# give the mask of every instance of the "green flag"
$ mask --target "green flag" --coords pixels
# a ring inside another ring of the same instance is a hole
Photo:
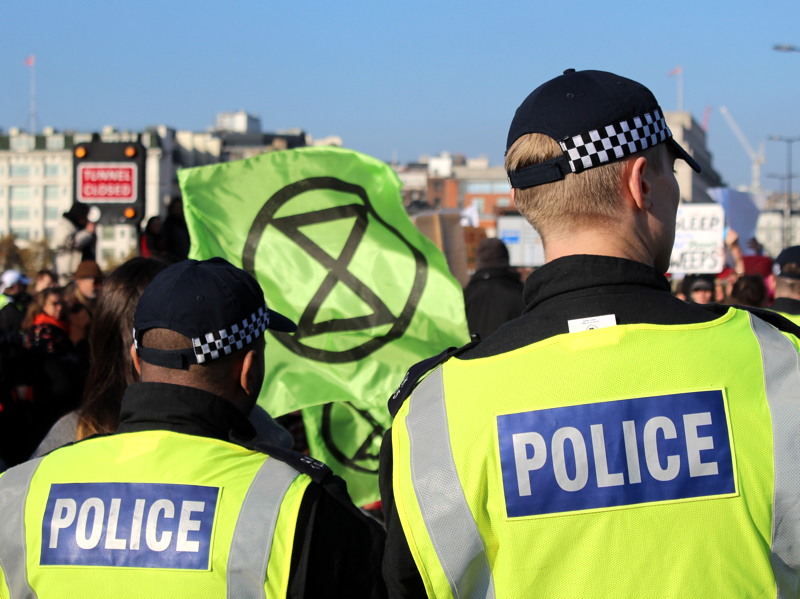
[[[258,402],[274,416],[302,409],[311,453],[346,479],[355,503],[363,504],[377,499],[377,458],[382,432],[391,424],[386,402],[411,364],[468,340],[461,285],[451,276],[442,252],[416,229],[403,210],[398,177],[386,164],[362,154],[338,148],[322,147],[267,153],[245,160],[179,171],[187,224],[191,235],[191,258],[203,259],[220,255],[254,275],[263,288],[268,306],[296,321],[299,330],[293,335],[269,332],[266,350],[266,379]]]

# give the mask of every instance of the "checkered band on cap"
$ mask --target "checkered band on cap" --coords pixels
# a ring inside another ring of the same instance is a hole
[[[573,173],[579,173],[585,170],[618,160],[661,143],[672,136],[660,109],[656,108],[652,112],[587,132],[566,138],[558,143],[567,156],[569,167]]]
[[[202,337],[192,338],[196,360],[199,365],[241,349],[252,342],[269,327],[269,316],[265,306],[263,306],[240,323],[234,324],[230,328],[208,333]]]

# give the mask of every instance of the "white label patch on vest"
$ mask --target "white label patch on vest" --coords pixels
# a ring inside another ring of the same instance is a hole
[[[736,486],[728,422],[722,390],[711,390],[554,408],[497,416],[500,457],[507,513],[509,517],[534,516],[704,497],[736,495]]]
[[[568,323],[569,332],[571,333],[589,330],[612,327],[617,325],[616,316],[612,314],[600,316],[569,320]]]
[[[41,565],[73,565],[208,570],[214,519],[219,493],[219,487],[152,483],[70,483],[51,485],[42,525]]]

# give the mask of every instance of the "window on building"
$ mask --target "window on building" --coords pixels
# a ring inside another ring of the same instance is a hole
[[[115,240],[115,231],[116,227],[110,226],[103,226],[101,229],[101,239],[111,241]]]
[[[501,194],[504,193],[510,193],[510,189],[511,189],[509,181],[496,181],[492,183],[492,189],[493,193]]]
[[[46,204],[44,210],[44,219],[50,221],[60,219],[61,211],[58,205],[50,204]]]
[[[26,164],[11,164],[9,171],[10,177],[29,177],[31,172],[30,165]]]
[[[11,150],[16,151],[28,151],[34,149],[34,136],[23,135],[21,136],[12,136],[10,142],[10,146]]]
[[[10,208],[10,217],[12,221],[26,220],[30,219],[31,214],[31,210],[29,206],[19,205],[12,205]]]
[[[466,193],[471,194],[479,194],[491,193],[491,183],[484,181],[469,181],[466,185]]]
[[[107,263],[112,260],[114,259],[114,253],[113,249],[105,248],[101,250],[101,256],[102,262]]]
[[[510,207],[511,206],[511,202],[510,198],[505,197],[502,197],[498,198],[496,203],[497,207],[504,208]]]
[[[485,202],[484,198],[473,198],[471,202],[471,206],[475,206],[480,216],[483,217],[485,213],[484,212]]]
[[[44,175],[47,177],[58,177],[60,170],[59,164],[46,163],[44,170]]]
[[[44,229],[44,234],[47,239],[51,241],[53,240],[55,231],[54,232],[54,228],[49,228],[49,227]]]
[[[61,197],[60,191],[60,187],[57,185],[44,185],[44,201],[51,200],[56,200]]]
[[[51,135],[47,136],[46,145],[47,150],[64,150],[64,135]]]
[[[9,187],[9,198],[12,202],[16,200],[29,200],[32,196],[32,191],[31,186],[27,185],[13,185]]]
[[[19,240],[30,240],[30,230],[27,228],[11,228],[11,234],[15,236]]]

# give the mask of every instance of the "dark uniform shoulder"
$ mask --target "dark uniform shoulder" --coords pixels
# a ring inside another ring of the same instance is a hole
[[[289,449],[255,440],[245,440],[232,433],[231,441],[243,447],[266,454],[290,466],[301,473],[308,475],[315,483],[326,484],[334,475],[331,469],[322,462],[308,455]]]
[[[460,347],[451,347],[436,355],[415,364],[408,370],[400,385],[389,400],[388,404],[389,412],[393,418],[405,401],[411,394],[423,377],[432,370],[454,356],[456,356],[474,347],[480,343],[480,339],[478,335],[473,335],[472,340],[468,343]]]
[[[732,306],[719,304],[707,304],[702,307],[715,314],[721,315],[726,313],[730,307],[749,312],[781,331],[792,334],[800,339],[800,326],[778,313],[768,309],[737,305]]]

